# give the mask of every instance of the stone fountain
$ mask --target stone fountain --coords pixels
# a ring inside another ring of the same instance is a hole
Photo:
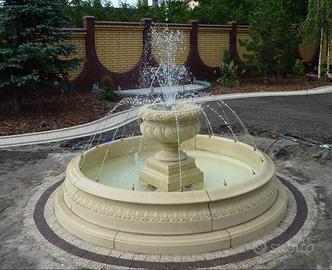
[[[163,146],[163,151],[158,151],[159,145],[150,140],[147,121],[141,129],[147,136],[144,147],[151,154],[145,163],[145,167],[140,168],[139,179],[159,189],[142,191],[112,186],[112,181],[106,185],[103,178],[97,178],[95,172],[106,157],[105,166],[127,161],[132,154],[132,149],[138,149],[142,141],[140,137],[131,137],[95,147],[76,157],[68,165],[64,184],[58,189],[55,200],[55,212],[59,221],[67,230],[86,241],[117,250],[142,253],[175,254],[208,252],[233,247],[266,234],[282,220],[287,206],[287,194],[276,177],[273,163],[265,154],[245,144],[227,138],[198,135],[182,143],[182,149],[195,154],[196,158],[206,160],[212,163],[217,160],[229,162],[232,171],[243,170],[246,176],[239,179],[235,177],[225,185],[218,174],[210,173],[210,166],[198,169],[193,159],[181,152],[177,157],[175,146]],[[180,190],[180,177],[169,168],[176,163],[179,156],[184,165],[188,161],[190,169],[183,169],[183,187],[203,180],[203,174],[207,176],[201,189],[191,189],[181,192],[177,191],[169,192],[165,190]],[[193,136],[198,129],[197,122],[193,120],[189,135],[182,134],[182,141]],[[125,170],[134,170],[135,166],[125,162]],[[158,140],[165,144],[166,139],[160,140],[164,135],[158,134]],[[195,175],[188,182],[185,174]],[[146,108],[140,111],[140,115],[146,116]],[[209,186],[208,181],[220,183]],[[160,167],[152,167],[155,161]],[[195,119],[200,111],[195,111]],[[166,131],[167,137],[173,134]],[[195,106],[187,109],[195,110]],[[118,171],[113,171],[115,177]],[[162,121],[159,125],[166,125]],[[160,175],[156,175],[160,169]]]
[[[138,115],[143,121],[139,127],[143,136],[134,136],[98,145],[77,156],[67,165],[65,182],[58,188],[54,201],[55,214],[63,227],[73,234],[89,242],[112,249],[130,252],[156,254],[193,254],[231,248],[269,233],[282,220],[287,208],[287,193],[276,177],[274,164],[268,156],[254,147],[233,139],[215,136],[199,134],[202,108],[198,105],[175,101],[176,94],[170,93],[164,103],[153,103],[139,108]],[[165,71],[162,81],[166,90],[174,83],[174,74],[178,74],[174,60],[161,62],[160,69]],[[160,42],[160,44],[171,44],[172,38],[168,38],[168,42]]]

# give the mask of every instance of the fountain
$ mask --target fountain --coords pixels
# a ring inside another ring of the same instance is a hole
[[[143,121],[140,125],[142,136],[133,136],[98,145],[83,152],[68,164],[64,183],[58,188],[54,202],[55,212],[60,223],[70,232],[86,241],[113,249],[130,252],[154,254],[192,254],[230,248],[262,236],[277,226],[284,216],[287,206],[287,193],[276,177],[274,165],[269,157],[254,147],[233,139],[212,135],[199,134],[201,118],[205,118],[205,112],[199,104],[188,103],[186,100],[176,101],[174,92],[166,102],[154,101],[138,109],[138,116]],[[167,79],[165,89],[174,81],[175,68],[171,62],[172,68],[159,68],[166,71]],[[228,124],[228,120],[219,115]]]
[[[200,126],[199,117],[201,113],[200,107],[191,105],[177,104],[173,110],[167,110],[166,106],[159,105],[145,106],[139,110],[138,114],[144,121],[140,126],[142,134],[148,139],[159,142],[162,146],[162,150],[156,153],[154,157],[149,158],[146,166],[140,173],[140,180],[163,191],[172,191],[181,190],[187,186],[198,183],[203,182],[203,173],[197,167],[193,158],[188,156],[182,151],[178,147],[182,142],[192,138],[199,132]]]

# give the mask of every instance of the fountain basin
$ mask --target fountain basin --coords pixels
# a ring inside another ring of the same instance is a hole
[[[219,185],[203,187],[197,190],[178,192],[170,192],[140,191],[103,184],[102,178],[98,183],[91,173],[96,166],[100,165],[107,152],[107,162],[132,154],[138,149],[141,138],[135,137],[116,141],[93,148],[72,160],[67,167],[67,174],[64,184],[58,189],[55,201],[55,212],[58,219],[63,226],[71,232],[87,241],[103,246],[119,250],[142,253],[173,254],[199,253],[229,248],[259,237],[265,234],[280,222],[284,215],[287,205],[287,194],[275,176],[275,169],[272,161],[263,153],[245,144],[221,137],[210,137],[206,135],[198,135],[192,139],[183,143],[181,148],[187,151],[200,151],[204,153],[223,156],[239,161],[249,167],[247,175],[239,181],[229,182],[225,186],[222,177]],[[157,152],[158,144],[144,144],[144,150],[153,153]],[[112,151],[107,150],[110,145]]]

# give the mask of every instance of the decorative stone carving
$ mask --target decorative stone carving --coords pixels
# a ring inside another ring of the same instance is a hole
[[[177,191],[186,186],[203,181],[203,174],[196,166],[194,159],[188,156],[182,151],[178,147],[182,142],[191,139],[199,132],[200,128],[199,118],[201,114],[201,108],[197,106],[185,104],[177,104],[171,109],[162,104],[157,104],[142,107],[138,112],[138,116],[143,119],[140,129],[145,139],[161,143],[162,150],[156,153],[154,157],[149,159],[145,168],[140,173],[140,180],[146,183],[158,188],[163,191]]]
[[[113,204],[102,200],[97,200],[84,192],[80,191],[76,188],[67,180],[63,184],[64,191],[67,201],[69,200],[78,205],[93,212],[112,217],[132,221],[154,223],[173,223],[186,222],[205,221],[211,219],[209,210],[204,208],[198,209],[187,209],[177,210],[169,208],[157,208],[152,209],[144,208],[136,208],[131,205],[119,206],[114,203]]]

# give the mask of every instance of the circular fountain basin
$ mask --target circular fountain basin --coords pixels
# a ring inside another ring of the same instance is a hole
[[[225,138],[199,135],[182,144],[182,149],[195,158],[197,167],[204,172],[204,185],[192,186],[181,192],[160,192],[154,188],[141,184],[137,173],[144,165],[147,157],[159,150],[159,145],[151,143],[142,143],[141,136],[116,141],[93,148],[72,160],[67,167],[67,176],[62,186],[58,189],[55,201],[55,213],[61,224],[72,233],[90,242],[118,250],[142,253],[163,254],[192,254],[230,248],[264,235],[281,221],[285,213],[287,205],[287,194],[275,176],[274,164],[265,154],[248,145]],[[139,156],[138,149],[144,154]]]

